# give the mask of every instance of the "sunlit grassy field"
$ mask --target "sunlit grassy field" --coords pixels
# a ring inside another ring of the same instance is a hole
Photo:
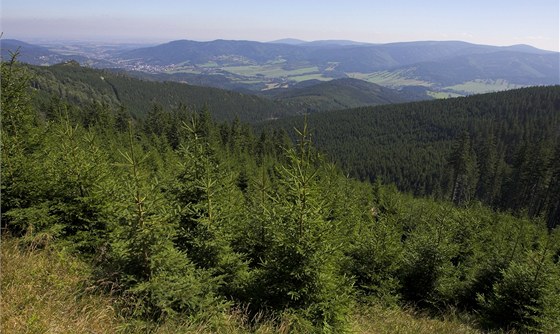
[[[447,89],[460,92],[464,92],[468,94],[478,94],[491,92],[495,92],[513,89],[520,88],[524,86],[509,83],[508,81],[504,80],[473,80],[457,85],[446,87]]]
[[[380,72],[368,73],[346,73],[349,77],[362,80],[389,87],[414,86],[421,86],[430,87],[432,84],[428,82],[411,78],[406,77],[403,72],[378,71]]]
[[[255,65],[241,66],[232,66],[224,67],[223,70],[227,71],[234,74],[245,76],[262,76],[268,78],[289,77],[293,77],[310,74],[319,74],[319,68],[315,66],[304,67],[292,69],[285,69],[282,64],[269,64],[262,66]]]

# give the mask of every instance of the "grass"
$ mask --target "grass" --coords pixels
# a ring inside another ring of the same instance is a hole
[[[432,97],[436,99],[442,99],[459,97],[463,96],[465,96],[457,93],[446,91],[428,91],[427,94]]]
[[[298,82],[309,80],[314,80],[312,79],[323,81],[328,81],[332,80],[332,78],[328,78],[319,73],[315,74],[311,74],[296,76],[291,77],[288,79]]]
[[[107,297],[85,293],[84,282],[88,276],[89,270],[88,266],[65,253],[51,249],[35,250],[29,248],[21,249],[16,241],[4,238],[1,242],[0,275],[0,332],[5,334],[12,333],[113,333],[118,331],[122,324],[113,307],[112,299]]]
[[[224,70],[234,74],[245,76],[254,76],[261,75],[267,78],[292,77],[295,76],[299,76],[309,74],[314,74],[319,72],[319,68],[315,66],[304,67],[287,70],[283,68],[283,64],[269,64],[271,65],[256,66],[258,65],[240,66],[233,66],[223,67],[223,71]]]
[[[289,69],[285,69],[285,60],[281,59],[276,61],[270,62],[264,65],[250,65],[220,66],[214,62],[210,62],[194,67],[187,64],[175,67],[167,72],[168,74],[181,73],[201,74],[210,71],[225,71],[239,77],[235,81],[242,83],[261,83],[266,84],[269,80],[280,79],[286,79],[297,82],[313,79],[327,81],[333,79],[324,77],[320,72],[319,68],[315,66],[305,66]]]
[[[355,333],[385,333],[390,334],[394,333],[407,334],[423,333],[428,334],[446,334],[450,333],[463,334],[477,334],[482,332],[450,316],[449,319],[440,320],[421,315],[411,310],[404,310],[397,308],[385,308],[378,306],[372,306],[363,308],[355,313],[352,318],[352,331]]]
[[[429,87],[433,85],[429,82],[420,80],[409,77],[407,77],[404,71],[389,72],[391,71],[378,71],[380,72],[366,73],[346,73],[349,77],[366,81],[384,86],[391,87],[414,86],[422,86]]]
[[[501,91],[519,88],[524,86],[509,83],[508,81],[501,79],[497,80],[475,80],[462,83],[457,85],[446,87],[446,89],[455,91],[459,92],[463,92],[467,94],[478,94]]]
[[[196,65],[199,67],[204,68],[216,68],[220,66],[215,62],[211,61],[208,62],[203,64]]]
[[[52,247],[37,249],[30,247],[23,248],[17,239],[3,238],[1,242],[0,273],[0,333],[139,333],[172,334],[184,333],[205,334],[216,333],[220,334],[249,333],[267,334],[272,333],[298,333],[293,318],[288,316],[274,321],[258,314],[251,322],[244,310],[235,309],[208,319],[170,319],[160,324],[121,317],[113,306],[118,301],[115,297],[89,292],[86,283],[90,277],[91,269],[88,265],[65,252]],[[350,319],[349,327],[350,333],[393,333],[412,334],[463,333],[467,334],[482,333],[456,316],[451,315],[442,320],[430,318],[414,311],[376,306],[362,306],[356,308]]]

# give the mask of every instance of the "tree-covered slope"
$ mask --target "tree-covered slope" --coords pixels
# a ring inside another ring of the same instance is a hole
[[[144,117],[156,104],[166,108],[177,108],[182,105],[197,110],[205,106],[210,110],[215,118],[221,120],[231,120],[237,117],[241,120],[250,122],[297,114],[298,109],[261,97],[206,87],[195,86],[174,82],[160,82],[139,80],[126,75],[105,70],[97,70],[79,66],[76,62],[69,62],[47,67],[28,66],[34,75],[31,85],[38,91],[37,98],[45,104],[53,96],[77,104],[106,103],[112,106],[123,106],[132,114],[138,117]]]
[[[550,53],[546,54],[506,51],[499,52],[464,55],[436,61],[424,62],[397,69],[394,71],[404,71],[410,76],[429,82],[436,83],[441,87],[451,86],[476,80],[498,78],[517,85],[554,85],[560,83],[560,61],[559,54]]]
[[[208,107],[214,117],[219,120],[231,120],[235,118],[248,122],[254,122],[285,117],[311,111],[323,111],[370,105],[397,103],[423,98],[421,94],[413,94],[405,90],[397,91],[356,79],[343,79],[296,88],[275,90],[260,95],[246,94],[207,87],[197,86],[168,81],[158,81],[137,79],[118,71],[97,70],[80,66],[77,62],[71,61],[47,67],[29,66],[35,75],[31,85],[37,90],[36,97],[39,103],[48,104],[50,96],[54,96],[74,104],[90,104],[94,102],[105,103],[113,107],[125,106],[129,112],[138,117],[144,117],[156,104],[165,108],[176,108],[183,106],[197,110],[204,106]]]
[[[308,121],[314,135],[313,139],[318,147],[352,175],[362,179],[374,180],[379,178],[386,182],[393,182],[402,190],[419,194],[450,198],[454,187],[454,168],[452,164],[452,153],[458,149],[461,135],[467,133],[469,150],[476,176],[471,181],[471,198],[477,198],[497,207],[516,209],[532,208],[534,214],[547,214],[544,202],[551,203],[560,191],[552,182],[557,165],[555,156],[560,150],[559,140],[560,116],[560,86],[521,89],[512,91],[445,100],[373,107],[308,115]],[[270,122],[270,126],[289,129],[303,122],[302,117]]]
[[[299,104],[309,112],[332,110],[340,110],[364,106],[368,106],[408,102],[423,99],[430,99],[427,95],[413,94],[404,90],[399,91],[383,87],[379,85],[356,79],[345,78],[347,79],[340,79],[308,85],[303,82],[291,88],[280,88],[265,92],[265,94],[283,102],[293,104]]]

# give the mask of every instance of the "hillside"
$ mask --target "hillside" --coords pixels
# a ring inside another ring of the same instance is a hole
[[[338,67],[345,72],[361,72],[366,73],[388,68],[475,54],[493,54],[507,51],[534,54],[556,54],[554,53],[528,47],[522,48],[518,46],[506,47],[500,47],[472,44],[464,42],[408,42],[384,44],[339,43],[326,41],[322,41],[294,44],[262,43],[250,41],[241,41],[219,40],[208,42],[198,42],[186,40],[178,40],[156,46],[141,48],[120,53],[118,58],[124,61],[141,61],[147,64],[158,65],[178,65],[185,63],[192,65],[215,62],[219,65],[235,65],[260,64],[279,59],[284,59],[288,65],[293,65],[299,62],[307,62],[320,67],[334,63],[338,63]]]
[[[353,176],[368,180],[380,179],[384,182],[395,183],[401,190],[441,198],[451,198],[454,186],[452,158],[465,133],[469,138],[463,145],[473,148],[467,152],[472,162],[473,174],[468,196],[485,202],[497,208],[519,210],[528,208],[530,215],[550,214],[543,205],[553,186],[548,184],[555,161],[555,154],[560,154],[560,86],[552,86],[513,90],[506,92],[443,100],[364,108],[308,115],[308,122],[313,135],[313,143]],[[266,123],[275,128],[291,129],[304,123],[303,117],[298,117]],[[541,175],[529,182],[520,175]],[[550,223],[558,224],[559,213],[554,213]]]
[[[356,107],[408,102],[424,99],[430,99],[428,95],[414,94],[403,90],[399,91],[383,87],[375,84],[360,80],[347,78],[348,79],[337,79],[325,82],[302,82],[290,88],[280,88],[263,92],[266,96],[270,96],[278,100],[288,104],[299,104],[306,110],[310,112],[347,109]]]
[[[32,86],[37,91],[36,98],[43,103],[47,103],[51,95],[57,96],[62,99],[78,105],[86,105],[95,102],[102,102],[114,107],[123,106],[132,114],[138,117],[144,117],[156,104],[166,109],[175,109],[182,105],[195,110],[199,110],[206,106],[217,120],[232,120],[236,117],[244,121],[259,121],[267,119],[297,114],[298,109],[261,97],[207,87],[194,86],[175,82],[160,82],[139,80],[124,74],[87,68],[73,62],[46,67],[28,66],[33,74]]]
[[[293,144],[282,129],[265,130],[256,135],[253,128],[236,120],[229,123],[213,121],[208,112],[154,108],[145,117],[134,120],[99,99],[91,101],[95,108],[78,104],[34,105],[28,87],[39,89],[40,82],[28,82],[33,67],[2,62],[0,181],[2,190],[1,217],[3,235],[2,262],[2,309],[11,316],[2,318],[2,332],[84,331],[90,318],[101,332],[117,327],[124,332],[288,332],[292,333],[395,332],[412,325],[411,332],[541,331],[555,333],[560,328],[559,235],[555,230],[560,212],[560,144],[555,144],[559,123],[560,87],[542,87],[476,97],[311,114],[308,121],[292,119],[299,126]],[[388,151],[400,154],[399,166],[405,171],[426,152],[432,153],[426,164],[415,165],[423,174],[437,172],[432,164],[453,139],[449,167],[452,187],[450,199],[417,198],[399,192],[393,185],[355,181],[316,150],[312,141],[323,136],[348,152],[365,153],[366,160],[392,165],[398,156],[384,156]],[[478,176],[482,196],[501,196],[513,205],[510,212],[500,212],[473,199],[473,182]],[[106,88],[105,76],[91,85],[67,75],[64,80],[73,84],[72,94],[85,99]],[[105,73],[81,68],[72,62],[54,68],[81,77]],[[442,323],[424,318],[414,322],[408,314],[428,314],[433,318],[452,318]],[[57,101],[68,86],[57,86],[46,100]],[[371,143],[385,144],[372,151],[362,150]],[[505,177],[504,191],[493,192]],[[465,129],[457,141],[455,133]],[[383,325],[386,313],[389,324]]]
[[[51,51],[47,48],[12,39],[0,39],[0,54],[3,61],[9,61],[13,52],[19,51],[19,61],[31,64],[41,65],[58,63],[67,59],[64,56],[55,52]]]
[[[558,63],[558,54],[535,54],[523,52],[503,51],[494,53],[487,53],[467,55],[463,55],[438,61],[425,62],[416,64],[410,67],[399,68],[394,71],[406,72],[413,76],[429,82],[436,82],[444,87],[456,85],[486,78],[499,78],[512,84],[525,85],[549,85],[558,84],[560,77]]]

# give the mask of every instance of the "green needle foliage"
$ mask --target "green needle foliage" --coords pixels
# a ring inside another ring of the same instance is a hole
[[[322,332],[339,332],[345,328],[345,318],[349,311],[350,303],[350,280],[340,273],[342,254],[342,248],[338,234],[340,221],[327,219],[328,211],[323,197],[324,191],[322,187],[321,166],[316,154],[312,149],[306,124],[302,131],[298,131],[299,141],[297,148],[287,150],[288,164],[279,168],[279,190],[272,200],[272,213],[267,224],[269,238],[263,259],[261,271],[262,296],[261,305],[275,309],[290,309],[307,319]]]
[[[177,224],[174,208],[163,198],[156,182],[150,180],[144,166],[147,156],[135,145],[132,130],[129,128],[129,150],[121,153],[123,160],[118,166],[125,169],[114,192],[119,195],[113,205],[115,215],[111,241],[110,268],[115,274],[115,278],[123,292],[130,299],[127,306],[131,308],[131,315],[156,319],[173,316],[179,313],[194,315],[219,307],[221,303],[214,296],[215,285],[209,274],[202,270],[198,270],[188,257],[186,253],[175,247],[174,242],[177,232]]]

